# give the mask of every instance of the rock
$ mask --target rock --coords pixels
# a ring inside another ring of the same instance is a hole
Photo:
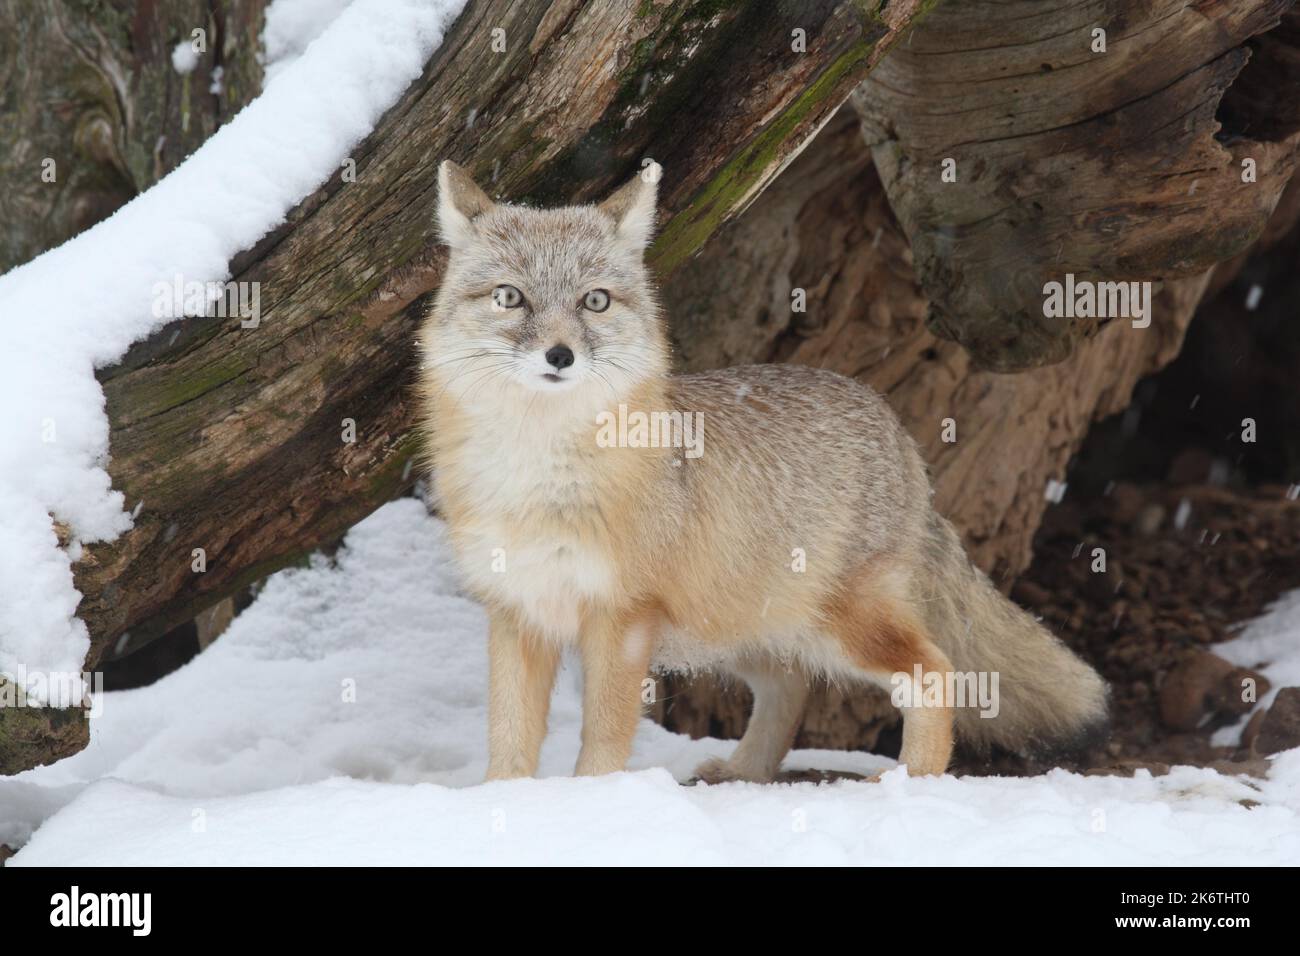
[[[866,775],[845,771],[822,771],[810,769],[795,771],[787,771],[776,774],[774,783],[789,784],[800,783],[829,784],[844,780],[858,782],[869,779]]]
[[[1155,534],[1163,524],[1166,512],[1163,504],[1153,503],[1142,508],[1135,521],[1135,529],[1142,536],[1149,537]]]
[[[1247,750],[1254,750],[1256,742],[1268,710],[1260,710],[1251,717],[1243,731],[1241,739],[1241,747]]]
[[[1135,485],[1126,481],[1120,481],[1115,484],[1109,495],[1110,514],[1112,519],[1119,524],[1128,525],[1135,521],[1145,504],[1145,497],[1140,489]]]
[[[1174,485],[1203,483],[1209,476],[1214,463],[1214,456],[1203,448],[1195,446],[1186,447],[1174,457],[1168,469],[1167,480]]]
[[[1193,731],[1211,718],[1225,716],[1239,716],[1249,712],[1254,700],[1244,700],[1243,686],[1246,679],[1255,680],[1255,696],[1268,691],[1268,681],[1262,675],[1244,668],[1238,668],[1213,654],[1198,651],[1192,653],[1170,671],[1160,689],[1159,705],[1162,723],[1170,729],[1178,731]]]
[[[1145,585],[1135,578],[1126,578],[1121,582],[1121,586],[1115,593],[1134,601],[1141,600],[1145,597]]]
[[[1258,753],[1269,755],[1300,746],[1300,687],[1288,687],[1282,689],[1264,717],[1254,747]]]
[[[1270,767],[1270,760],[1260,756],[1249,756],[1244,759],[1223,759],[1207,761],[1204,765],[1226,776],[1234,776],[1244,774],[1262,780],[1267,779]]]

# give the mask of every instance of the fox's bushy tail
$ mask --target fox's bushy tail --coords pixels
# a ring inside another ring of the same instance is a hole
[[[957,671],[998,673],[998,716],[982,717],[978,706],[957,707],[955,717],[957,738],[975,752],[985,752],[994,744],[1012,752],[1039,758],[1081,749],[1102,739],[1107,731],[1108,689],[1101,677],[1031,616],[1000,593],[988,578],[971,563],[953,526],[939,514],[931,514],[926,542],[926,577],[917,584],[922,591],[920,603],[932,636]]]

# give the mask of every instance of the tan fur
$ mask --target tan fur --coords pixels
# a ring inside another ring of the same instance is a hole
[[[623,768],[641,711],[642,681],[650,668],[721,670],[745,678],[757,695],[750,726],[732,758],[700,768],[705,779],[771,779],[791,744],[811,679],[888,685],[893,675],[998,668],[1002,673],[1002,713],[991,721],[951,704],[905,707],[902,760],[913,773],[941,773],[949,763],[954,724],[975,746],[1035,747],[1075,736],[1105,716],[1101,679],[999,593],[969,564],[951,527],[931,510],[929,480],[913,442],[878,395],[858,383],[814,368],[763,366],[671,377],[666,338],[642,256],[653,220],[655,167],[635,178],[602,206],[539,210],[493,204],[458,168],[445,163],[440,175],[440,222],[452,250],[446,277],[421,335],[424,417],[440,503],[467,587],[491,612],[490,776],[534,773],[558,651],[575,647],[584,664],[584,727],[578,773],[605,773]],[[600,447],[597,416],[620,407],[703,416],[702,456],[678,448]],[[501,309],[493,288],[516,287],[523,305]],[[556,345],[571,348],[574,365],[560,369],[546,357]],[[586,295],[596,289],[609,292],[609,309],[593,312]]]

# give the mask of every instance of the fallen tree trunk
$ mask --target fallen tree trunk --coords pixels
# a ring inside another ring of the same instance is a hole
[[[0,193],[0,273],[74,237],[159,181],[258,93],[263,73],[257,51],[266,0],[178,0],[164,5],[142,4],[131,10],[110,4],[89,6],[61,0],[0,0],[0,179],[6,186]],[[7,708],[0,716],[0,773],[17,772],[37,761],[53,761],[84,748],[89,726],[81,713],[47,708]],[[171,56],[178,43],[192,43],[198,30],[205,48],[187,73],[177,72]],[[17,690],[0,679],[0,702]]]
[[[1239,237],[1260,236],[1264,247],[1294,229],[1300,216],[1300,188],[1278,205],[1294,166],[1298,127],[1287,108],[1260,116],[1248,97],[1228,91],[1223,106],[1266,139],[1217,145],[1213,120],[1225,82],[1219,68],[1201,73],[1202,87],[1180,87],[1187,105],[1174,137],[1111,139],[1108,160],[1116,179],[1084,176],[1099,154],[1086,136],[1077,141],[1080,185],[1061,184],[1060,206],[1007,186],[1017,173],[1034,183],[1036,158],[1055,163],[1050,150],[1026,144],[1023,158],[995,138],[966,145],[958,169],[983,171],[969,181],[941,182],[939,158],[912,142],[914,130],[958,140],[984,121],[1039,101],[1028,78],[988,51],[1007,44],[998,21],[974,31],[974,7],[955,0],[915,30],[914,38],[891,54],[853,98],[866,130],[846,108],[775,185],[674,279],[667,301],[686,363],[693,368],[781,360],[830,368],[866,381],[882,392],[921,446],[934,477],[936,508],[956,523],[974,560],[1005,588],[1028,564],[1032,538],[1046,508],[1048,480],[1066,482],[1068,464],[1094,421],[1126,408],[1136,382],[1174,359],[1197,305],[1238,271],[1248,257]],[[1165,280],[1155,295],[1151,326],[1137,329],[1127,319],[1042,334],[1042,283],[1071,269],[1083,277],[1132,278],[1117,267],[1117,251],[1147,242],[1141,276]],[[899,719],[882,692],[825,688],[809,702],[798,746],[896,750]],[[744,729],[750,696],[744,688],[696,679],[669,681],[657,715],[669,728],[697,736],[737,736]],[[982,98],[1000,89],[1003,102],[971,117],[922,98],[928,89],[955,97],[953,78],[926,56],[947,48],[990,48],[980,60],[987,75],[1014,73],[1021,86],[981,83]],[[1261,41],[1249,88],[1300,85],[1295,13]],[[1045,247],[1048,223],[1058,232],[1087,203],[1112,212],[1124,241],[1105,242],[1105,232],[1076,231],[1059,267],[1052,261],[1058,242]],[[1162,193],[1144,206],[1151,180],[1131,173],[1137,168],[1185,170],[1190,157],[1213,163],[1199,173],[1203,185],[1178,201]],[[999,287],[1002,309],[943,305]],[[1067,96],[1060,117],[1037,116],[1043,126],[1088,121]],[[980,357],[995,368],[1041,362],[1051,354],[1058,363],[1009,376],[980,368]],[[973,234],[950,227],[977,205],[989,214]],[[1260,156],[1260,181],[1242,184],[1238,157]],[[1013,19],[1017,27],[1060,25],[1058,19]],[[1047,206],[1035,227],[1023,215],[1038,201]],[[1144,73],[1145,60],[1123,57],[1124,70]],[[1010,336],[1008,345],[994,350],[994,324]],[[1030,242],[1008,239],[1018,224],[1027,228]],[[940,252],[936,244],[944,235],[964,237]],[[1235,190],[1254,186],[1249,200],[1234,201]],[[977,344],[974,354],[950,339]],[[1244,54],[1221,58],[1239,67]],[[1018,281],[1033,274],[1037,288]],[[1016,142],[1029,131],[1008,132]]]
[[[459,160],[498,198],[549,203],[595,199],[651,156],[663,165],[661,229],[651,260],[666,275],[692,255],[722,223],[752,200],[815,133],[907,27],[934,3],[864,3],[839,0],[794,3],[630,0],[616,2],[472,0],[420,77],[355,153],[355,182],[334,178],[292,213],[287,223],[232,263],[233,281],[259,284],[261,313],[256,329],[210,318],[182,319],[132,349],[118,365],[101,371],[111,425],[111,479],[137,513],[133,529],[116,541],[87,548],[75,568],[81,615],[92,633],[91,667],[109,650],[137,647],[345,530],[415,480],[411,395],[415,328],[443,265],[432,216],[437,160]],[[7,716],[0,711],[0,753],[11,747],[0,770],[13,771],[49,758],[41,746],[6,741]]]
[[[971,3],[947,0],[962,9],[890,57],[891,79],[858,95],[889,190],[881,190],[860,136],[849,121],[828,131],[695,263],[686,262],[729,215],[746,206],[799,149],[921,5],[888,5],[889,26],[859,19],[846,4],[816,4],[777,16],[756,4],[619,5],[612,27],[582,3],[472,5],[420,80],[357,153],[358,182],[329,184],[237,264],[237,279],[263,282],[263,337],[201,319],[175,325],[103,375],[113,423],[114,480],[141,509],[135,531],[113,546],[89,550],[77,573],[99,656],[112,640],[129,648],[332,537],[412,480],[406,386],[421,298],[436,287],[441,264],[428,212],[435,159],[461,159],[500,196],[546,201],[593,198],[647,155],[666,163],[667,225],[655,250],[682,353],[690,367],[780,359],[826,365],[862,377],[885,392],[930,456],[941,509],[957,520],[976,559],[1002,581],[1024,566],[1049,477],[1059,477],[1091,420],[1123,406],[1135,380],[1171,358],[1216,260],[1239,255],[1266,220],[1294,159],[1293,109],[1264,107],[1265,91],[1294,84],[1295,45],[1284,29],[1254,41],[1258,56],[1221,98],[1246,58],[1241,45],[1271,24],[1286,2],[1200,3],[1174,58],[1187,72],[1152,85],[1148,59],[1164,54],[1144,43],[1079,70],[1101,70],[1097,81],[1032,92],[1069,57],[1050,42],[1062,12],[972,23]],[[1150,329],[1043,323],[1041,283],[1063,271],[1042,249],[1074,228],[1086,239],[1069,265],[1082,277],[1166,279]],[[876,744],[891,722],[870,698],[829,698],[810,710],[802,742],[836,747]],[[744,701],[697,690],[672,699],[671,725],[725,735],[743,728]],[[1093,19],[1125,43],[1170,5],[1092,3],[1071,22],[1084,37]],[[1221,181],[1247,150],[1260,158],[1259,191],[1235,206]],[[950,69],[985,98],[972,118],[945,101],[943,70]],[[950,338],[970,346],[986,367],[1017,368],[1070,357],[1065,363],[1013,378],[985,372]],[[1068,188],[1069,162],[1079,163],[1113,221],[1087,207],[1088,189]],[[531,40],[492,59],[482,51],[494,26]],[[1037,52],[1048,43],[1048,67],[1008,83],[1009,64]],[[939,192],[939,162],[957,146],[958,191]],[[1152,240],[1117,260],[1107,229]],[[1161,168],[1174,169],[1191,202],[1159,188]],[[1020,223],[1029,227],[1010,261],[994,260]],[[1215,141],[1215,111],[1232,118],[1235,139]],[[794,29],[807,30],[808,52],[786,62]],[[1034,209],[1059,189],[1063,219]],[[204,575],[190,571],[195,546],[210,558]],[[991,42],[985,56],[962,36],[970,29]],[[942,418],[954,418],[957,442],[941,441]],[[343,419],[356,422],[356,443],[341,441]],[[1017,126],[1021,93],[1037,108]],[[1119,176],[1097,176],[1096,164],[1114,161]],[[805,311],[791,310],[793,290],[804,289]],[[1233,208],[1220,235],[1217,203]],[[924,292],[912,279],[915,248]],[[1179,212],[1162,223],[1165,200]]]
[[[1012,0],[992,19],[984,2],[955,0],[938,10],[854,94],[889,201],[911,244],[917,275],[929,299],[928,325],[939,336],[962,344],[980,366],[1005,372],[1059,362],[1114,317],[1080,309],[1050,316],[1044,306],[1044,287],[1069,275],[1082,282],[1163,281],[1195,276],[1248,248],[1258,237],[1295,169],[1300,115],[1300,51],[1292,0],[1094,0]]]
[[[265,0],[171,0],[164,4],[76,4],[63,0],[0,0],[0,181],[6,185],[0,192],[0,274],[67,240],[107,216],[170,171],[257,94],[262,73],[257,54]],[[177,72],[171,56],[178,43],[194,43],[196,30],[204,49],[188,73]]]
[[[856,122],[848,116],[828,128],[781,180],[676,279],[668,307],[709,306],[734,320],[682,326],[683,348],[692,367],[784,360],[830,368],[866,381],[882,392],[923,447],[936,489],[935,506],[960,528],[968,552],[1005,590],[1028,564],[1033,536],[1049,503],[1044,492],[1049,479],[1066,480],[1068,464],[1095,421],[1125,409],[1137,382],[1175,358],[1195,310],[1244,266],[1245,254],[1201,276],[1168,284],[1157,297],[1155,322],[1145,337],[1126,335],[1122,326],[1112,326],[1081,346],[1065,363],[1012,376],[980,370],[960,346],[937,337],[925,325],[928,303],[911,270],[908,246],[864,155],[856,178],[841,164],[845,152],[862,146]],[[797,747],[897,751],[902,724],[884,692],[871,689],[822,687],[811,696],[797,741]],[[748,689],[702,676],[666,680],[655,715],[667,728],[694,736],[737,737],[744,731],[750,704]],[[1300,216],[1300,201],[1280,206],[1260,247],[1295,232]],[[790,313],[790,289],[807,292],[808,313]],[[738,273],[736,282],[720,288],[714,279],[724,264]],[[957,422],[955,442],[942,441],[944,417]],[[837,161],[823,167],[824,152],[841,152]],[[758,335],[745,334],[759,315]]]

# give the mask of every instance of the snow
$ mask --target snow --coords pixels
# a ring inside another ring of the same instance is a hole
[[[70,565],[82,542],[113,539],[131,526],[126,510],[149,506],[111,489],[105,466],[109,450],[105,401],[93,370],[116,362],[131,345],[165,323],[168,312],[157,310],[158,283],[220,281],[228,278],[228,260],[284,220],[289,210],[337,171],[350,150],[419,74],[464,0],[355,0],[278,73],[262,94],[166,178],[103,222],[0,279],[0,431],[0,673],[77,674],[89,645],[87,631],[74,615],[78,600]],[[71,552],[59,549],[50,513],[72,529]],[[188,63],[179,46],[173,55],[178,70]],[[283,24],[278,35],[286,42],[296,33]]]
[[[1058,770],[1036,778],[910,778],[893,769],[878,783],[682,786],[699,761],[728,753],[735,742],[689,739],[642,720],[629,772],[598,778],[570,778],[579,745],[580,699],[576,661],[566,660],[556,690],[539,779],[481,783],[486,766],[486,616],[458,591],[442,525],[412,498],[388,504],[352,530],[334,559],[278,573],[217,641],[189,664],[146,689],[104,694],[89,748],[74,758],[0,781],[0,842],[24,846],[9,865],[532,864],[1218,864],[1260,865],[1300,863],[1300,750],[1280,755],[1263,783],[1184,766],[1163,777],[1084,777]],[[785,766],[875,773],[893,762],[860,752],[800,751]]]
[[[173,66],[177,73],[183,75],[188,75],[197,67],[199,60],[199,55],[192,38],[179,42],[172,52],[171,58]]]
[[[354,0],[275,0],[266,12],[262,37],[264,84],[268,84],[290,64],[300,57],[309,45],[329,27]]]

